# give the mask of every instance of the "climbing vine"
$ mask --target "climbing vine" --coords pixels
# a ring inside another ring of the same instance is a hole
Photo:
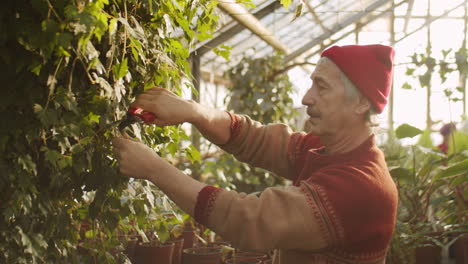
[[[0,80],[3,86],[0,99],[0,209],[1,263],[67,263],[80,261],[80,250],[86,251],[84,263],[112,263],[123,260],[122,245],[116,238],[116,232],[125,233],[131,228],[139,230],[150,224],[147,220],[148,210],[157,202],[164,202],[164,196],[151,195],[151,187],[145,184],[129,188],[129,180],[119,175],[112,154],[110,140],[116,132],[112,124],[124,116],[129,104],[136,95],[153,86],[161,86],[178,93],[190,78],[189,55],[195,41],[210,38],[218,19],[213,13],[217,1],[93,0],[18,0],[4,2],[0,14]],[[133,134],[162,153],[196,157],[194,148],[181,149],[179,143],[186,136],[178,127],[162,128],[133,125]],[[130,185],[138,183],[131,180]]]

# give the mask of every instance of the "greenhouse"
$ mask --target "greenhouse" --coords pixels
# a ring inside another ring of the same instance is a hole
[[[233,263],[282,264],[345,263],[368,264],[464,264],[468,262],[468,132],[466,85],[468,70],[468,0],[156,0],[6,0],[0,12],[0,78],[5,94],[0,97],[0,263],[228,264]]]

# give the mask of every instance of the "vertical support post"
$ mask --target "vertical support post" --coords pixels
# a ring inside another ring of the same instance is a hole
[[[191,62],[191,71],[193,78],[193,82],[194,90],[199,94],[195,94],[192,90],[191,96],[193,101],[200,102],[201,90],[200,91],[201,75],[200,64],[201,56],[197,54],[192,53],[190,58]],[[191,132],[191,136],[192,144],[196,149],[200,151],[201,141],[201,136],[198,130],[192,125]],[[192,172],[192,177],[195,179],[200,180],[201,176],[201,169],[200,164],[192,164],[191,168]]]
[[[460,87],[462,88],[463,104],[463,108],[462,113],[463,111],[463,116],[466,117],[467,105],[467,98],[466,93],[467,95],[466,88],[466,82],[467,76],[466,72],[462,72],[464,73],[460,73]],[[464,38],[462,48],[466,50],[467,48],[466,43],[467,45],[468,23],[468,0],[465,0],[464,3]]]
[[[393,80],[392,81],[392,85],[389,96],[388,105],[388,135],[389,139],[393,137],[394,129],[394,88],[395,88]],[[390,15],[390,46],[394,46],[396,42],[395,39],[395,1],[393,0],[392,0],[391,6],[392,4],[392,11]],[[392,78],[394,78],[393,75]]]
[[[361,28],[361,23],[359,22],[358,21],[355,25],[355,43],[356,45],[359,44],[359,35]]]
[[[427,93],[426,96],[426,129],[430,131],[432,129],[431,110],[431,89],[430,80],[429,83],[427,87],[426,88]],[[431,24],[430,22],[427,26],[427,45],[426,49],[427,57],[431,57],[431,48],[432,50],[431,43]],[[431,6],[431,0],[427,0],[428,5],[426,18],[428,22],[431,18],[430,8]]]

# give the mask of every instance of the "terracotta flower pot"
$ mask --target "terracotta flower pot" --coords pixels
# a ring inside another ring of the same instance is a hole
[[[182,253],[184,241],[184,238],[180,238],[176,239],[173,239],[167,242],[174,243],[174,248],[172,258],[172,264],[181,264],[182,257]]]
[[[195,237],[195,231],[193,230],[184,230],[181,235],[181,236],[184,240],[183,247],[183,249],[189,248],[193,248],[194,247]]]
[[[221,252],[219,247],[212,247],[208,248],[191,248],[185,249],[183,250],[182,259],[182,263],[185,264],[221,264]]]
[[[150,242],[148,243],[141,243],[136,246],[135,252],[134,256],[135,264],[172,264],[172,256],[174,248],[174,243],[169,243],[159,244]]]
[[[426,245],[418,247],[415,250],[415,264],[440,264],[441,262],[441,253],[442,249],[434,243],[431,239],[427,239],[425,243]],[[433,233],[429,233],[426,235],[430,237],[433,239],[440,239],[443,234],[442,232],[431,232]]]
[[[136,247],[139,241],[139,238],[137,237],[128,237],[127,239],[127,243],[124,252],[124,254],[132,261],[134,260],[134,256]]]
[[[416,248],[415,253],[416,264],[440,264],[441,262],[441,248],[435,245],[426,245],[428,246],[420,247]]]
[[[243,257],[233,257],[235,258],[228,259],[224,262],[227,264],[262,264],[263,262],[263,260],[255,258]]]
[[[457,240],[454,244],[454,252],[456,263],[457,264],[464,264],[468,263],[468,234],[465,234],[460,237]]]
[[[230,247],[231,246],[229,242],[223,241],[217,241],[213,242],[207,244],[211,247],[217,247],[226,246]]]
[[[235,257],[250,258],[252,258],[260,260],[266,260],[269,258],[267,254],[256,252],[240,251],[235,254]]]

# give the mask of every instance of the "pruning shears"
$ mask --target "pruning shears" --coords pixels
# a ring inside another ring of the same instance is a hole
[[[150,123],[156,119],[156,117],[153,113],[149,112],[145,112],[142,108],[134,107],[132,107],[128,109],[126,116],[122,119],[115,122],[114,124],[118,123],[118,127],[119,131],[123,132],[125,128],[135,123]]]

